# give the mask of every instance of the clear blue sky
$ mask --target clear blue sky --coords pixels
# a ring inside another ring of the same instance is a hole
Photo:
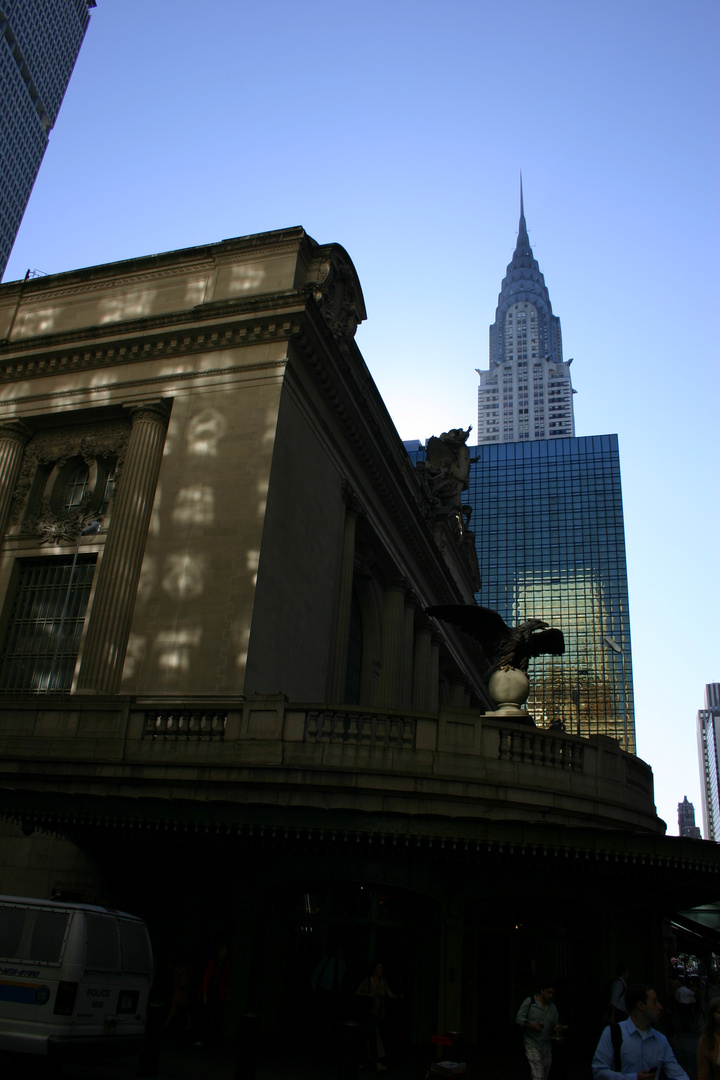
[[[720,681],[718,554],[718,253],[720,246],[717,204],[720,5],[714,0],[606,0],[602,3],[456,0],[387,0],[197,4],[188,0],[99,0],[4,279],[21,278],[27,269],[55,272],[299,224],[320,242],[341,242],[359,271],[369,316],[357,340],[403,439],[422,437],[476,422],[477,367],[488,366],[488,328],[516,238],[520,168],[531,242],[562,324],[565,355],[573,358],[577,434],[619,433],[624,490],[639,753],[655,768],[657,810],[676,834],[676,806],[686,793],[700,810],[695,724],[706,682]]]

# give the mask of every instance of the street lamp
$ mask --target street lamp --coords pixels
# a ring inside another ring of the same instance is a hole
[[[625,655],[622,648],[615,638],[611,635],[603,635],[603,642],[615,653],[620,655],[622,663],[623,687],[622,686],[623,702],[623,720],[624,742],[624,749],[628,752],[628,734],[627,711],[626,683],[625,662]]]

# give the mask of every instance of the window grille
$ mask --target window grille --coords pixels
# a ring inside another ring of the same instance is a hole
[[[7,632],[0,660],[0,690],[19,693],[67,692],[71,686],[93,577],[96,555],[79,556],[71,580],[72,558],[66,557],[20,561],[17,585],[11,606]]]

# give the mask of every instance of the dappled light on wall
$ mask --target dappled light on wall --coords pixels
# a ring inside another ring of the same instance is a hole
[[[54,332],[57,315],[57,308],[52,308],[30,310],[25,313],[20,326],[16,329],[15,336],[22,337],[32,337]]]
[[[147,640],[145,636],[132,633],[129,635],[122,675],[122,681],[124,681],[135,678],[138,674],[143,662],[145,656]]]
[[[263,268],[257,265],[236,265],[231,268],[228,285],[228,291],[230,295],[258,290],[265,276],[265,272]]]
[[[197,525],[210,526],[214,523],[215,498],[213,489],[205,485],[196,485],[196,486],[180,489],[176,497],[172,517],[174,523],[180,525]]]
[[[157,290],[144,289],[102,300],[98,304],[98,325],[103,325],[114,322],[140,318],[152,313]]]
[[[257,584],[257,574],[259,563],[259,557],[260,553],[259,550],[248,550],[246,554],[246,563],[247,569],[251,572],[253,585]]]
[[[173,631],[160,632],[155,639],[155,647],[159,650],[158,667],[169,672],[190,670],[191,650],[199,646],[203,630],[199,627]]]
[[[204,592],[204,584],[207,561],[204,555],[187,553],[168,554],[165,564],[166,568],[162,583],[164,591],[179,600],[188,600],[196,598]]]
[[[195,455],[216,456],[218,452],[218,443],[227,430],[227,421],[224,415],[218,410],[211,408],[206,408],[192,418],[188,424],[187,433],[187,446],[188,452]]]
[[[258,516],[263,517],[266,508],[268,491],[269,491],[269,482],[267,478],[262,478],[257,485],[257,490],[261,497],[260,498],[257,508]]]

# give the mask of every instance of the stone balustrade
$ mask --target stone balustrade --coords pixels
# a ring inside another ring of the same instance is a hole
[[[469,709],[443,709],[437,714],[411,714],[399,711],[289,703],[282,695],[258,695],[230,701],[162,701],[76,695],[62,698],[5,698],[0,709],[0,749],[11,783],[41,784],[59,791],[211,800],[230,797],[240,802],[251,797],[256,802],[319,806],[329,809],[418,813],[486,821],[524,821],[577,826],[587,825],[662,833],[665,827],[654,812],[652,769],[607,737],[584,738],[513,724],[507,717],[483,716]]]

